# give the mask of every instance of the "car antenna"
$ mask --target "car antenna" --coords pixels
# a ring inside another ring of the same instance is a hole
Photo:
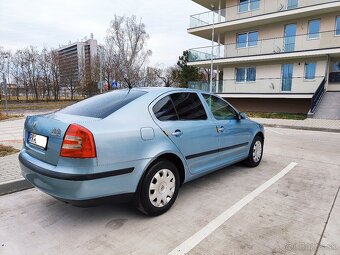
[[[132,88],[131,83],[124,77],[125,82],[128,84],[128,90],[129,88],[128,94]]]

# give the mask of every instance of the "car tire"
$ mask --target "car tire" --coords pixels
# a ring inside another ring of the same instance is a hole
[[[250,147],[249,153],[247,159],[243,161],[244,165],[248,166],[249,167],[257,167],[260,163],[262,159],[263,151],[263,147],[264,143],[262,138],[261,137],[257,135],[254,139]]]
[[[169,210],[174,203],[177,197],[180,184],[180,179],[178,171],[176,166],[171,162],[167,160],[159,160],[151,165],[147,171],[141,183],[141,186],[137,195],[137,199],[136,204],[138,209],[145,214],[151,216],[157,216],[162,214]]]

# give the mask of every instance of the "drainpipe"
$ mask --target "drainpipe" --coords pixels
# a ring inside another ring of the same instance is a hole
[[[212,93],[213,91],[212,92],[213,78],[213,61],[214,45],[214,41],[215,19],[214,21],[215,15],[215,10],[214,5],[211,5],[213,12],[213,20],[212,33],[212,37],[211,44],[212,42],[211,51],[211,63],[210,70],[211,68],[210,73],[210,85],[209,92]]]
[[[218,9],[218,21],[220,24],[221,20],[221,0],[219,0]]]
[[[329,81],[329,72],[330,56],[331,55],[327,54],[327,60],[326,64],[325,77],[326,81],[325,88],[327,92]]]
[[[219,66],[215,67],[217,68],[216,85],[215,92],[217,93],[219,92],[218,88],[219,84]],[[218,44],[217,55],[220,59],[221,56],[220,49],[221,44],[220,46],[220,32],[218,35]]]

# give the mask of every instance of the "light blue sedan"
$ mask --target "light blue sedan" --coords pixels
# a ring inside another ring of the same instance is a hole
[[[135,88],[106,93],[87,99],[52,114],[27,117],[24,132],[24,145],[19,157],[23,176],[37,188],[56,198],[76,205],[88,204],[113,198],[133,201],[139,210],[149,215],[159,215],[167,211],[175,202],[179,189],[182,184],[242,160],[246,166],[257,167],[262,159],[264,139],[263,126],[247,118],[245,114],[240,113],[225,100],[212,94],[196,90],[172,88]]]

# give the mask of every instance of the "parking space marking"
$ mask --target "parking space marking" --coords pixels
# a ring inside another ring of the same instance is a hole
[[[274,129],[268,128],[266,126],[265,130],[268,130],[274,133],[281,135],[285,135],[285,134],[278,131],[272,130]]]
[[[210,222],[204,227],[186,240],[167,255],[173,255],[186,254],[196,246],[208,236],[239,211],[245,206],[250,203],[250,202],[264,191],[275,183],[283,177],[293,169],[298,163],[292,162],[290,164],[277,174],[247,195],[225,211]]]

